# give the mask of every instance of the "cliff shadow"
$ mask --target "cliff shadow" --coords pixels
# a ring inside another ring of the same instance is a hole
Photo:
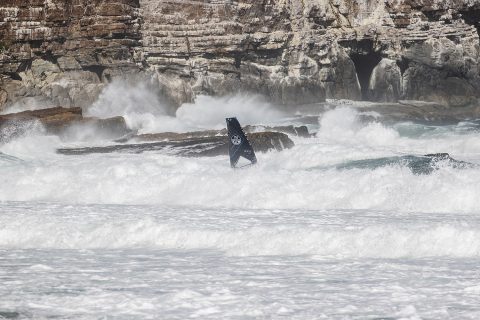
[[[340,43],[347,51],[350,58],[354,64],[361,91],[362,100],[371,100],[368,90],[371,76],[374,69],[382,59],[381,52],[375,49],[373,40],[369,39],[363,39],[359,40],[353,40],[345,41]]]
[[[371,76],[374,69],[382,59],[380,53],[374,52],[370,52],[368,53],[355,53],[350,56],[355,66],[361,90],[362,100],[371,100],[368,89]]]

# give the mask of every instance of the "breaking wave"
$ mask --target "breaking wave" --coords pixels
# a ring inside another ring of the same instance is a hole
[[[427,153],[448,152],[454,159],[479,163],[480,139],[476,132],[458,134],[453,131],[435,135],[403,136],[396,129],[377,122],[361,122],[356,111],[345,107],[327,112],[321,117],[316,137],[307,139],[295,138],[296,146],[290,150],[257,154],[260,163],[247,170],[231,171],[227,156],[208,158],[182,158],[160,153],[91,155],[85,156],[64,156],[55,154],[55,146],[59,145],[58,137],[30,135],[1,146],[0,152],[27,161],[12,169],[11,165],[0,169],[3,182],[0,186],[0,201],[55,201],[65,203],[143,204],[157,204],[171,206],[246,208],[331,209],[360,209],[395,210],[413,212],[478,212],[480,193],[480,169],[476,166],[456,167],[446,163],[437,163],[435,169],[427,174],[415,174],[406,163],[400,161],[380,166],[338,166],[343,164],[384,157],[420,156]]]
[[[240,94],[222,97],[197,96],[194,103],[186,103],[179,107],[175,115],[171,115],[167,103],[161,100],[153,87],[146,82],[133,83],[117,80],[109,84],[101,93],[99,98],[87,111],[88,115],[103,118],[117,116],[124,116],[129,127],[144,133],[164,132],[168,131],[177,132],[208,129],[220,129],[225,127],[225,117],[237,116],[245,124],[256,124],[271,123],[281,119],[285,115],[259,95]]]
[[[408,217],[409,221],[388,217],[390,213],[377,212],[359,220],[355,215],[365,216],[366,212],[324,212],[325,217],[311,216],[309,212],[279,213],[274,216],[260,212],[223,210],[218,212],[213,211],[172,209],[159,210],[146,207],[129,207],[127,211],[118,212],[116,207],[79,207],[75,210],[67,206],[40,205],[36,206],[38,213],[26,212],[30,209],[18,207],[0,217],[0,248],[46,248],[69,249],[134,248],[179,249],[191,250],[206,249],[220,250],[235,256],[270,255],[308,255],[331,256],[342,258],[357,258],[361,257],[384,258],[449,256],[460,257],[480,257],[480,229],[477,222],[458,223],[451,219],[441,222],[425,221],[420,217]],[[338,215],[330,221],[324,221],[326,216]],[[295,221],[299,214],[306,218],[302,221]],[[211,218],[201,218],[209,214]],[[13,214],[16,219],[10,219]]]

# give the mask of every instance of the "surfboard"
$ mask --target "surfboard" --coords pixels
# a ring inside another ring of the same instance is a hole
[[[242,157],[251,162],[246,165],[252,165],[256,163],[257,159],[253,149],[244,132],[239,122],[235,117],[227,118],[226,119],[228,134],[229,152],[231,168],[236,168],[243,167],[245,166],[238,166],[239,159]]]

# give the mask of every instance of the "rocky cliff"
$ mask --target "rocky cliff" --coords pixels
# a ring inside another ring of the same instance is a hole
[[[145,75],[175,105],[191,100],[199,93],[220,95],[240,90],[259,92],[282,104],[312,103],[331,98],[363,99],[378,101],[392,101],[403,99],[434,101],[450,106],[461,106],[478,103],[480,84],[480,0],[419,0],[243,0],[239,1],[227,0],[73,0],[4,0],[0,6],[0,71],[1,75],[0,106],[34,98],[50,104],[88,106],[107,82],[118,76]]]
[[[140,45],[140,27],[138,13],[138,0],[68,0],[2,0],[0,4],[0,105],[15,102],[29,104],[33,103],[50,105],[77,106],[86,107],[94,101],[106,82],[116,75],[132,71],[137,66],[132,62],[133,50]]]

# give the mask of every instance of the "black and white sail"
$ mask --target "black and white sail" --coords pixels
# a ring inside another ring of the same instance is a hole
[[[250,161],[250,165],[255,164],[257,161],[254,151],[247,138],[238,121],[235,117],[230,118],[226,118],[228,132],[229,148],[230,163],[232,168],[236,168],[240,157],[242,157]]]

